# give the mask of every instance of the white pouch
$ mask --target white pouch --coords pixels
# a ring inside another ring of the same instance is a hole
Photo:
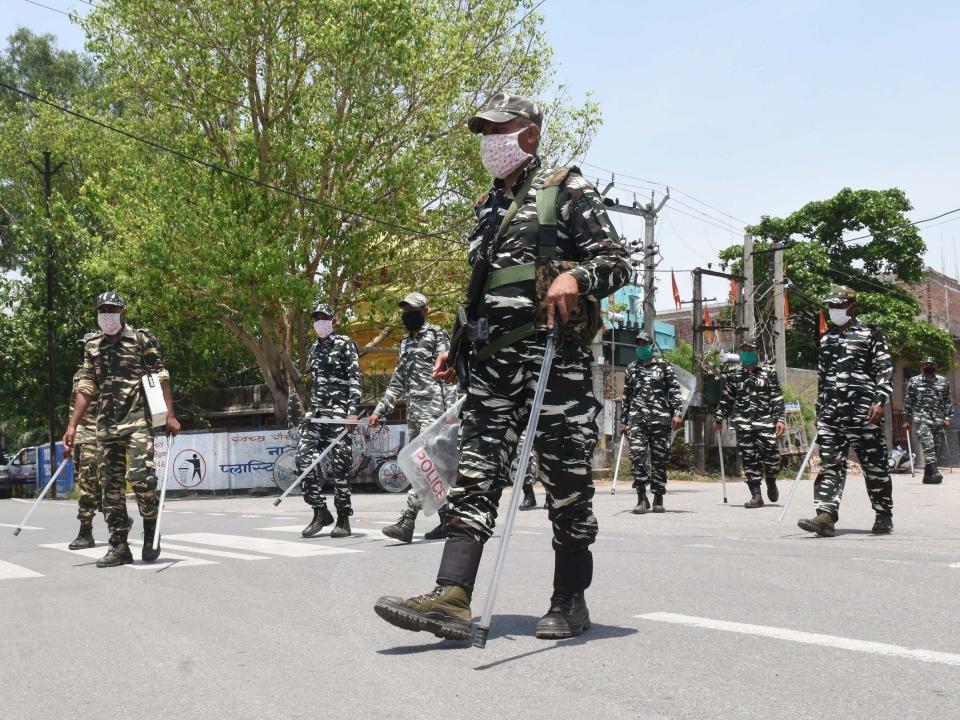
[[[165,425],[167,418],[167,408],[158,374],[145,373],[142,377],[141,381],[148,410],[151,416],[151,423],[154,428]]]
[[[421,501],[424,515],[432,515],[446,502],[447,494],[457,476],[459,461],[460,412],[464,402],[465,396],[429,426],[416,438],[401,449],[396,460]]]

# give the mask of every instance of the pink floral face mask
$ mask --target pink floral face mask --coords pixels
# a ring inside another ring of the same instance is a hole
[[[482,163],[487,171],[495,178],[504,179],[523,164],[527,160],[532,157],[519,146],[518,137],[523,129],[514,133],[483,135],[481,139],[480,151]]]

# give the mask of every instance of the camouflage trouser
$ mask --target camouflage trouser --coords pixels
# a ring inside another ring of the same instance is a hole
[[[304,478],[301,484],[302,496],[305,502],[312,507],[321,508],[326,506],[326,499],[322,492],[326,480],[332,480],[334,484],[334,503],[338,514],[352,515],[350,486],[347,478],[352,458],[352,444],[349,432],[330,452],[320,464],[324,466],[324,471],[318,466]],[[298,474],[303,472],[330,444],[344,428],[338,425],[305,422],[301,425],[296,464]],[[328,477],[323,477],[325,471]]]
[[[73,452],[74,464],[74,474],[80,496],[78,504],[78,519],[84,524],[92,523],[95,513],[102,510],[102,501],[103,491],[99,472],[97,447],[95,443],[84,443],[75,445]]]
[[[753,495],[760,492],[761,483],[764,479],[773,480],[777,478],[780,468],[780,454],[775,431],[772,427],[765,431],[753,429],[736,429],[737,443],[745,481]]]
[[[628,430],[628,440],[634,479],[633,488],[646,490],[648,483],[653,494],[665,494],[667,479],[667,465],[669,460],[671,425],[660,423],[649,425],[631,423]],[[649,472],[647,463],[649,453]]]
[[[463,409],[460,439],[460,460],[457,485],[450,490],[448,500],[452,515],[450,539],[462,538],[483,543],[492,535],[501,494],[508,478],[510,462],[516,451],[519,436],[526,423],[540,372],[544,350],[543,339],[538,337],[501,350],[488,359],[473,364],[468,395]],[[593,395],[589,358],[563,357],[557,355],[547,385],[534,443],[540,459],[538,478],[546,490],[546,504],[553,529],[555,549],[570,552],[586,549],[596,538],[598,526],[593,510],[592,454],[597,440],[596,415],[600,407]]]
[[[878,513],[892,513],[892,485],[889,475],[887,446],[882,428],[866,426],[854,427],[843,427],[819,424],[817,441],[819,445],[822,468],[814,487],[815,505],[818,512],[828,512],[836,518],[846,478],[848,452],[853,446],[864,473],[867,491],[874,511]]]
[[[942,424],[918,419],[914,425],[914,430],[922,448],[925,464],[939,464],[939,459],[942,458],[946,440],[945,430]]]
[[[141,428],[122,438],[106,440],[98,445],[99,469],[103,490],[102,508],[111,533],[127,533],[132,523],[127,512],[125,497],[125,483],[129,480],[135,493],[140,514],[143,519],[153,519],[157,517],[158,499],[156,491],[157,483],[154,460],[154,438],[150,428]]]

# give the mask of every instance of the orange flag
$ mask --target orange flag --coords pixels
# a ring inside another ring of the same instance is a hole
[[[819,334],[821,335],[825,334],[828,330],[828,326],[825,318],[823,310],[819,310]]]
[[[677,309],[680,309],[682,304],[679,290],[673,270],[671,270],[672,292],[674,301],[676,305]]]
[[[708,306],[704,305],[703,312],[703,323],[705,327],[711,327],[713,324],[712,318],[710,314]],[[713,334],[709,329],[704,332],[704,337],[707,342],[712,342]]]
[[[733,302],[737,302],[739,297],[739,288],[735,279],[731,279],[730,284],[730,298]]]
[[[790,307],[787,293],[784,291],[784,324],[786,328],[789,320],[790,312]]]

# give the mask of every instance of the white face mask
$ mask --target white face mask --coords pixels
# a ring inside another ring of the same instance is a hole
[[[333,330],[333,320],[324,320],[322,319],[314,321],[313,326],[316,333],[321,339],[329,336]]]
[[[829,308],[829,315],[831,323],[838,326],[842,326],[848,323],[850,319],[846,308]]]
[[[105,313],[99,312],[97,318],[98,324],[102,331],[107,335],[117,335],[120,331],[122,327],[121,313]]]
[[[523,164],[527,160],[533,156],[521,149],[518,140],[518,135],[524,130],[520,130],[514,133],[486,135],[481,136],[480,150],[481,160],[486,170],[495,178],[504,179]]]

